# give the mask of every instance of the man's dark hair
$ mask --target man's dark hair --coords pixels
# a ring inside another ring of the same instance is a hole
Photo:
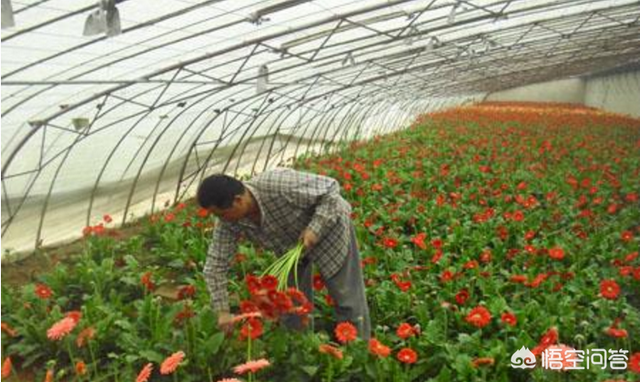
[[[235,196],[243,194],[245,189],[244,185],[238,180],[232,177],[222,174],[217,174],[206,177],[199,186],[197,193],[197,201],[200,206],[204,208],[208,208],[213,206],[222,209],[226,209],[232,206]]]

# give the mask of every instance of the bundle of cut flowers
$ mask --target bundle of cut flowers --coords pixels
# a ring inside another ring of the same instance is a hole
[[[287,283],[290,274],[293,268],[296,289],[298,285],[297,278],[297,272],[298,264],[304,250],[304,244],[300,243],[279,258],[264,271],[263,276],[268,275],[275,276],[278,282],[277,287],[277,291],[284,291],[287,287]]]

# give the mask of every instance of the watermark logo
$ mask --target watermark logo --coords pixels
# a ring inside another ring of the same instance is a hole
[[[527,348],[523,347],[515,352],[511,357],[511,367],[516,368],[523,368],[521,369],[530,368],[534,368],[536,365],[536,358],[534,354]]]
[[[586,370],[593,368],[620,370],[626,370],[628,366],[628,355],[629,351],[625,350],[599,349],[578,350],[562,345],[550,346],[541,353],[541,368],[549,370]],[[511,355],[511,367],[524,369],[536,367],[537,360],[535,355],[527,348],[523,347]]]

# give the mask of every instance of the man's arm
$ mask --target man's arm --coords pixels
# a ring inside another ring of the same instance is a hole
[[[212,241],[209,247],[206,262],[204,268],[204,276],[210,293],[212,309],[219,313],[229,313],[228,274],[230,260],[237,251],[237,237],[226,224],[219,222],[213,230]]]

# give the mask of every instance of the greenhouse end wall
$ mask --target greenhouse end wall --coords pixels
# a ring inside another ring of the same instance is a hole
[[[586,81],[585,92],[585,105],[604,109],[613,112],[627,114],[636,117],[640,117],[640,70],[635,70],[622,73],[613,74],[604,76],[592,77]]]
[[[487,101],[519,101],[542,102],[557,102],[576,103],[603,109],[612,112],[624,114],[640,118],[640,70],[631,70],[626,72],[600,75],[590,77],[566,79],[523,86],[489,94],[486,98]]]
[[[585,86],[584,80],[576,78],[545,82],[505,90],[489,94],[486,98],[487,101],[514,101],[537,102],[552,102],[575,103],[581,104],[584,102]]]

